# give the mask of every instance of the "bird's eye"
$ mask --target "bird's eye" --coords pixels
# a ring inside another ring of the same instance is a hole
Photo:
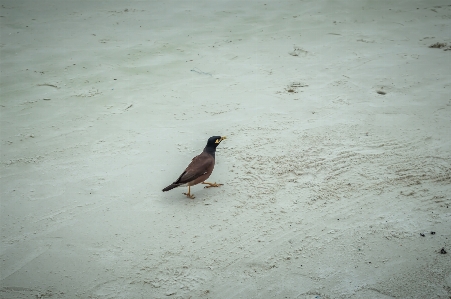
[[[215,143],[220,143],[219,139],[216,139]]]

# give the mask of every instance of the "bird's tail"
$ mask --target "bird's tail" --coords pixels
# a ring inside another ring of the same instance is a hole
[[[178,184],[172,184],[166,187],[162,190],[163,192],[168,191],[179,186]]]

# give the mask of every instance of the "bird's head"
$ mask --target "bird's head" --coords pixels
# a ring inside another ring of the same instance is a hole
[[[208,139],[207,146],[208,147],[216,148],[220,143],[222,141],[227,138],[224,136],[213,136]]]

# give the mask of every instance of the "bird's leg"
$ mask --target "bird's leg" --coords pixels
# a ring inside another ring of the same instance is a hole
[[[221,186],[222,185],[224,184],[218,184],[215,182],[216,183],[202,182],[202,184],[205,184],[209,185],[204,187],[204,188],[217,187]]]
[[[188,193],[182,193],[191,199],[194,199],[196,197],[194,195],[190,194],[190,186],[188,186]]]

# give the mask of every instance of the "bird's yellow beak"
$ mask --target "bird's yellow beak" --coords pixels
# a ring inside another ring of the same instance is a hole
[[[220,139],[218,139],[214,142],[218,144],[225,139],[226,139],[226,136],[221,136]]]

